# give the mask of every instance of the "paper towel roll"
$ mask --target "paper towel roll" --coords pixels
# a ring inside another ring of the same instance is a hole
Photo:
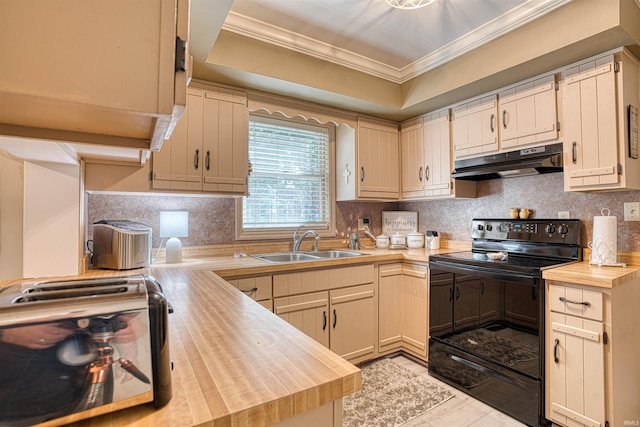
[[[593,231],[592,241],[590,246],[592,250],[592,262],[601,265],[613,264],[617,263],[617,217],[613,216],[594,216]]]

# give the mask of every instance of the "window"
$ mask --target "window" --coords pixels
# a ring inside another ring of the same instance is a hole
[[[239,234],[238,238],[275,237],[291,237],[291,230],[303,225],[325,235],[322,231],[333,232],[332,220],[330,127],[306,124],[290,121],[251,115],[249,123],[249,158],[252,165],[252,171],[248,180],[249,196],[242,199],[242,229]]]

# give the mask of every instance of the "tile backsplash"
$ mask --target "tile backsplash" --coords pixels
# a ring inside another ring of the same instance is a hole
[[[507,218],[511,207],[526,208],[532,211],[532,218],[557,218],[558,211],[570,211],[572,218],[581,219],[581,245],[586,246],[592,235],[593,216],[601,215],[601,209],[607,207],[618,220],[618,251],[640,251],[640,222],[625,222],[623,212],[624,203],[640,201],[640,191],[609,192],[603,193],[576,193],[564,192],[562,173],[485,181],[478,182],[477,191],[479,197],[472,199],[450,199],[413,202],[337,202],[336,207],[338,237],[344,238],[357,229],[357,218],[366,217],[370,219],[374,234],[381,234],[382,210],[406,210],[419,212],[419,231],[436,230],[440,232],[443,239],[469,240],[471,219],[476,218]],[[154,248],[158,246],[159,214],[161,210],[189,210],[189,237],[181,239],[184,246],[202,246],[234,243],[235,211],[235,200],[230,198],[188,197],[152,195],[124,195],[88,194],[87,199],[88,224],[104,219],[126,219],[144,223],[152,227]],[[91,227],[88,227],[87,239],[91,239]]]

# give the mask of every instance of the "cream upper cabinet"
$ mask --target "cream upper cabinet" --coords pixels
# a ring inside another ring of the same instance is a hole
[[[423,126],[422,119],[417,119],[401,124],[401,166],[402,188],[402,198],[404,199],[420,197],[424,196],[425,181],[424,179],[425,159],[424,155]]]
[[[400,196],[400,158],[399,134],[397,124],[372,120],[359,117],[357,121],[357,129],[339,128],[337,132],[336,165],[336,197],[337,201],[352,200],[397,200]]]
[[[245,93],[231,89],[196,83],[192,83],[188,91],[188,106],[172,137],[161,152],[153,154],[153,180],[152,185],[154,189],[183,190],[221,194],[244,195],[247,191],[248,163],[248,112]]]
[[[638,134],[638,115],[630,114],[630,106],[636,109],[640,107],[639,62],[624,49],[617,53],[589,60],[568,68],[563,74],[562,95],[564,134],[564,167],[565,191],[584,191],[640,189]],[[633,129],[630,140],[629,128]]]
[[[500,147],[502,151],[523,147],[553,142],[558,139],[558,126],[556,97],[557,87],[554,75],[545,77],[513,87],[498,94],[500,133]]]
[[[157,151],[171,134],[186,104],[187,66],[187,43],[189,32],[189,0],[143,0],[132,2],[125,0],[92,3],[90,7],[83,0],[72,0],[63,2],[3,1],[0,17],[0,32],[2,39],[12,41],[0,43],[0,57],[5,58],[0,75],[0,135],[14,136]]]
[[[454,159],[467,158],[480,156],[486,153],[496,152],[499,148],[498,131],[498,120],[497,95],[491,95],[471,101],[453,107],[453,118],[452,122],[453,132],[453,145]]]
[[[455,181],[450,177],[453,164],[451,154],[451,127],[449,110],[445,109],[428,114],[416,119],[401,124],[402,194],[402,199],[430,199],[452,197],[476,197],[476,183],[472,181]]]

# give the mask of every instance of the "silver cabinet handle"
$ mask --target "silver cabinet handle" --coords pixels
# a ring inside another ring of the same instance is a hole
[[[507,129],[506,117],[506,113],[507,113],[506,109],[504,109],[502,114],[503,128],[506,129]]]
[[[572,160],[573,164],[576,164],[577,162],[577,142],[575,141],[573,141],[572,146]]]
[[[200,150],[198,149],[196,149],[194,157],[194,168],[197,170],[199,167],[199,156]]]
[[[590,302],[584,301],[575,301],[569,300],[563,297],[559,297],[559,300],[562,302],[580,305],[585,305],[583,306],[589,307],[591,306]]]
[[[493,134],[495,130],[495,125],[494,123],[495,119],[495,115],[496,114],[492,113],[490,119],[490,129]]]
[[[559,339],[555,339],[554,348],[554,361],[557,365],[559,362],[559,346],[560,342]]]
[[[425,177],[428,182],[429,179],[429,166],[426,166],[426,170]]]
[[[421,166],[419,170],[419,180],[421,183],[423,179],[422,175],[423,171],[423,167]]]
[[[361,167],[361,182],[364,182],[365,175],[365,171],[364,167]]]
[[[206,153],[205,163],[205,167],[208,172],[210,169],[210,152],[208,149]]]

